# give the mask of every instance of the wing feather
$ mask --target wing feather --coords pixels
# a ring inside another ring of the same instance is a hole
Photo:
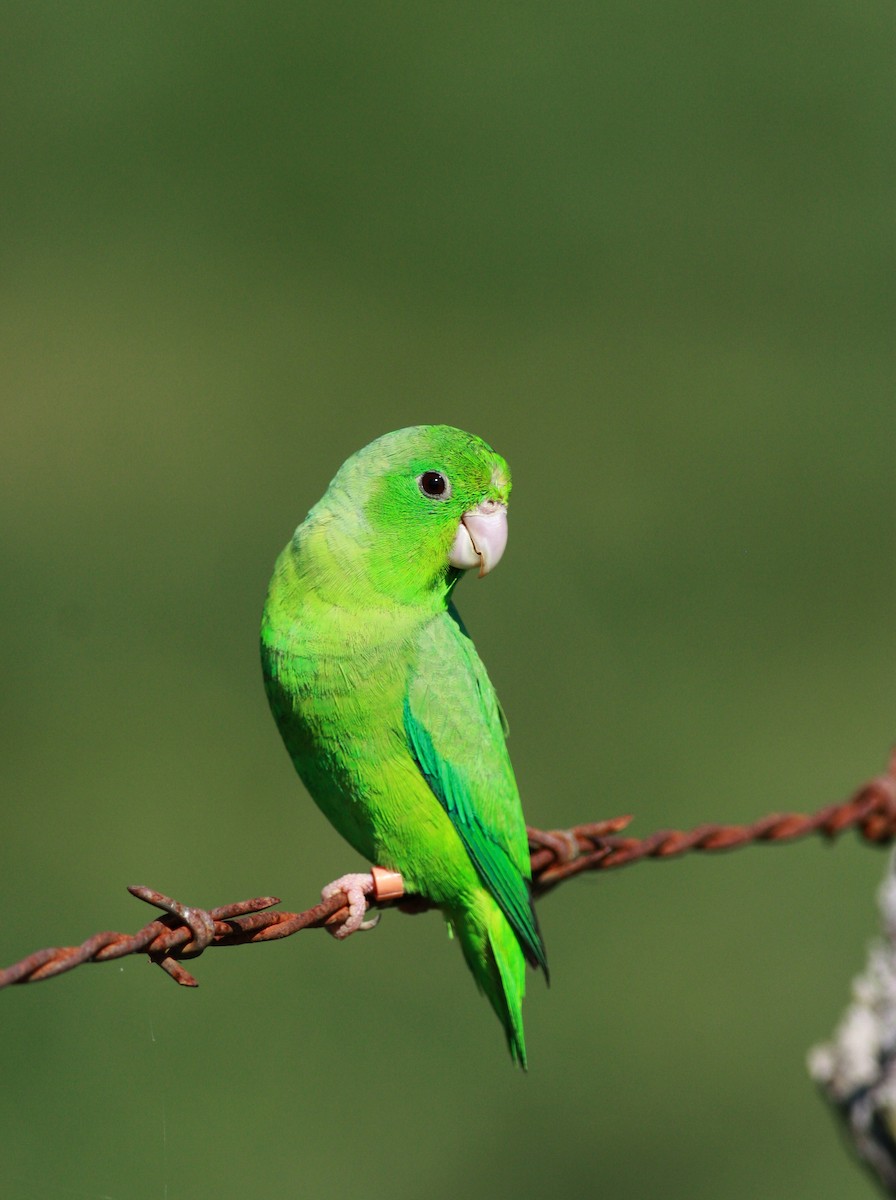
[[[404,723],[410,749],[425,780],[454,825],[482,882],[507,917],[529,962],[547,971],[547,963],[529,891],[530,864],[525,825],[515,781],[506,747],[501,711],[495,692],[472,642],[453,610],[428,623],[420,636],[418,662],[426,664],[425,670],[411,668],[404,705]]]

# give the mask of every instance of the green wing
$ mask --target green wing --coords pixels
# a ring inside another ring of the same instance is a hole
[[[546,958],[529,892],[530,862],[524,819],[504,738],[503,716],[493,688],[469,636],[452,608],[425,626],[418,643],[420,668],[411,669],[404,705],[404,723],[410,749],[426,781],[456,829],[481,880],[509,921],[528,961],[547,972]]]

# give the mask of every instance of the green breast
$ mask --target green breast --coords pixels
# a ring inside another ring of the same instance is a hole
[[[360,586],[358,593],[344,589],[336,599],[319,586],[320,572],[304,571],[294,542],[278,559],[265,606],[261,630],[261,652],[265,686],[274,717],[298,773],[315,802],[338,831],[368,862],[402,871],[408,891],[423,893],[438,903],[449,903],[479,886],[473,865],[447,814],[431,790],[410,751],[404,723],[404,705],[410,677],[419,676],[418,663],[425,631],[433,622],[448,621],[444,596],[433,596],[430,605],[389,603]]]
[[[407,678],[415,653],[414,639],[422,618],[398,621],[395,613],[372,611],[365,619],[334,609],[325,612],[308,596],[284,621],[272,604],[267,605],[262,625],[262,666],[270,706],[295,767],[316,803],[339,831],[362,855],[375,862],[382,839],[380,827],[388,818],[398,775],[403,774],[403,760],[410,764],[403,731],[402,710]]]

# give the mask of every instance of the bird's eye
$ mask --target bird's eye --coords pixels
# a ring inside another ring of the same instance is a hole
[[[418,477],[417,482],[421,492],[425,497],[442,500],[448,499],[452,493],[448,478],[438,471],[425,471]]]

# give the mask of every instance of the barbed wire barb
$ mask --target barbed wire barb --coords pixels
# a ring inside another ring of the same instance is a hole
[[[582,873],[621,867],[650,859],[669,859],[694,851],[707,852],[728,851],[755,843],[786,843],[815,833],[830,839],[852,828],[867,842],[884,846],[896,838],[896,750],[885,772],[857,789],[845,802],[830,804],[810,815],[795,813],[771,814],[747,825],[703,824],[688,831],[660,830],[642,839],[622,835],[632,817],[623,816],[552,831],[528,828],[533,895],[539,899],[562,882]],[[129,892],[165,913],[132,935],[109,931],[96,934],[78,946],[43,949],[0,971],[0,988],[52,978],[86,962],[101,962],[143,952],[181,986],[196,987],[198,982],[181,961],[197,957],[208,948],[265,942],[288,937],[304,929],[340,926],[349,910],[341,892],[303,912],[268,911],[281,902],[272,896],[258,897],[208,910],[180,903],[148,887],[131,886]],[[411,896],[386,904],[413,914],[431,907],[423,897]]]

